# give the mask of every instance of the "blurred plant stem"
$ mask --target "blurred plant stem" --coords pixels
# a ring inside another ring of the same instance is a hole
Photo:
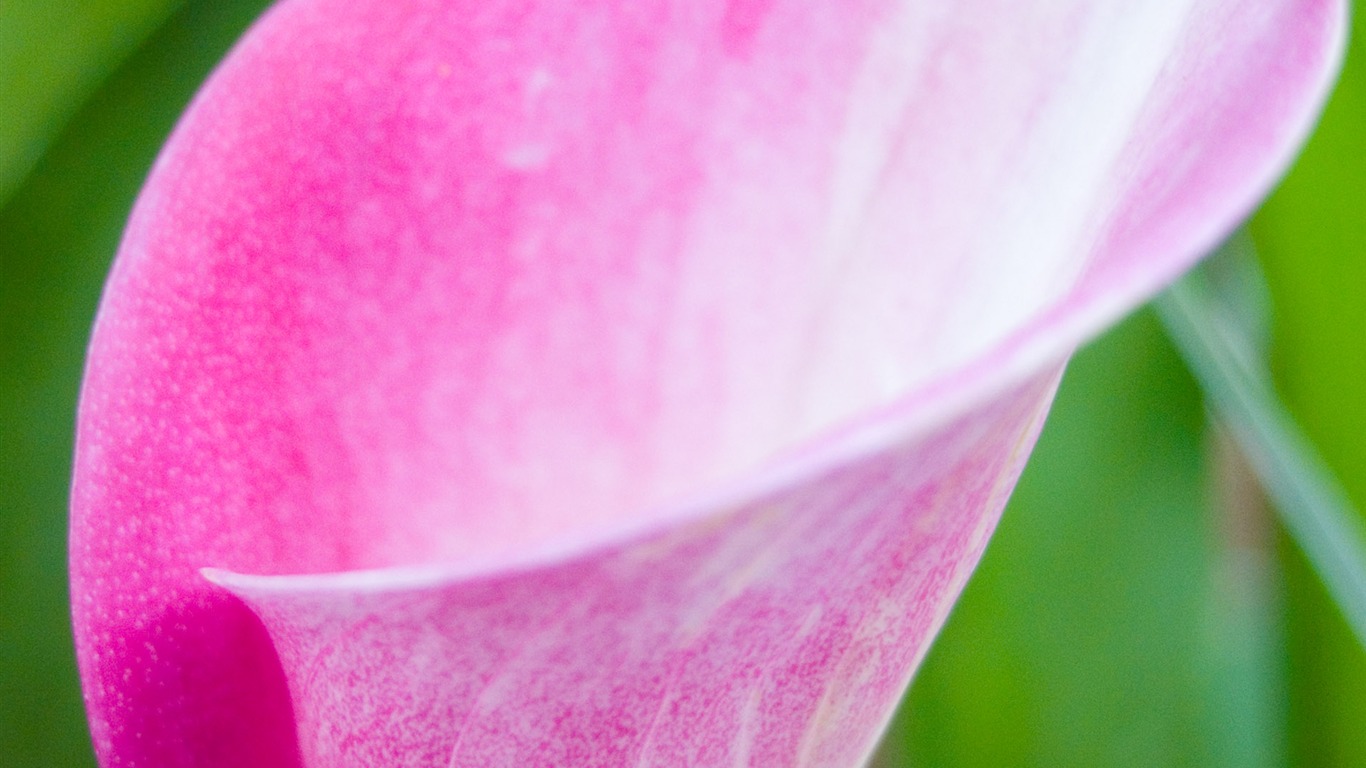
[[[1265,293],[1248,239],[1235,237],[1207,264],[1171,288],[1156,301],[1160,316],[1208,396],[1213,410],[1240,447],[1273,502],[1283,524],[1307,556],[1359,640],[1366,646],[1366,534],[1344,491],[1275,395],[1263,346],[1257,339],[1255,327],[1263,326],[1264,304],[1259,297]]]
[[[1283,402],[1344,486],[1360,513],[1366,504],[1366,331],[1366,144],[1366,15],[1359,7],[1352,17],[1343,72],[1319,123],[1300,158],[1248,226],[1274,302],[1271,368]],[[1304,768],[1366,767],[1366,653],[1320,584],[1313,567],[1286,535],[1280,537],[1278,550],[1284,575],[1291,751],[1289,763]]]
[[[1207,641],[1210,688],[1207,732],[1216,742],[1212,747],[1224,765],[1251,768],[1285,766],[1287,721],[1283,620],[1283,581],[1276,555],[1275,522],[1257,476],[1231,434],[1212,417],[1208,441],[1210,455],[1214,528],[1219,545],[1213,558]]]

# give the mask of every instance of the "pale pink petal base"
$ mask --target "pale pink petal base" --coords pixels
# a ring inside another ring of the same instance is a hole
[[[82,396],[72,507],[72,588],[77,647],[96,749],[104,766],[228,766],[685,764],[846,765],[862,760],[979,554],[1039,426],[1061,365],[1073,348],[1180,273],[1246,214],[1282,170],[1316,115],[1341,49],[1341,0],[925,1],[285,0],[254,28],[205,87],[162,154],[136,207],[102,301]]]
[[[713,517],[553,566],[505,574],[456,577],[438,570],[363,572],[337,576],[259,577],[213,572],[211,578],[242,596],[263,618],[282,657],[299,719],[301,745],[307,766],[709,766],[856,765],[862,762],[980,555],[1042,423],[1057,378],[1050,374],[912,443],[808,478],[792,487],[715,510]]]

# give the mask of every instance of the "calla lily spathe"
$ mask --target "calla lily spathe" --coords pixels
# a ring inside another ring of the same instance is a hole
[[[942,1],[465,2],[461,0],[284,0],[253,28],[201,92],[163,152],[135,208],[98,315],[82,396],[73,497],[72,587],[78,651],[97,751],[104,766],[858,765],[867,754],[979,556],[1033,443],[1070,350],[1179,274],[1244,216],[1284,168],[1315,116],[1339,57],[1345,7],[1337,0],[1155,0],[1143,3]]]

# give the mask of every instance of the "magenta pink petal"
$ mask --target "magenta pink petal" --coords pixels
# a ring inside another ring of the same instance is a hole
[[[285,0],[254,28],[205,87],[162,154],[132,217],[99,313],[82,398],[73,496],[72,587],[78,650],[97,752],[105,766],[854,765],[864,758],[978,556],[1027,455],[1070,349],[1180,273],[1257,202],[1307,133],[1341,52],[1341,0],[1157,0],[1147,3],[892,2],[464,2],[432,0]]]
[[[1045,414],[1057,376],[1045,375],[985,409],[913,442],[809,477],[781,490],[715,504],[710,517],[552,566],[473,575],[438,569],[325,576],[257,577],[211,574],[248,600],[269,627],[290,679],[306,764],[321,766],[428,765],[854,765],[867,755],[914,668],[979,556]]]

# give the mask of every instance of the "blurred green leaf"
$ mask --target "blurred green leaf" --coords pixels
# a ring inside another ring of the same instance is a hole
[[[1228,431],[1234,436],[1279,511],[1283,525],[1313,567],[1330,595],[1366,650],[1366,539],[1356,512],[1336,480],[1278,400],[1272,388],[1266,359],[1242,327],[1256,310],[1232,298],[1219,276],[1240,264],[1256,270],[1254,252],[1242,238],[1237,238],[1206,264],[1168,290],[1156,303],[1160,316]]]
[[[1252,222],[1251,230],[1268,277],[1275,308],[1273,358],[1277,382],[1289,408],[1340,480],[1357,510],[1366,509],[1366,363],[1366,185],[1366,17],[1357,12],[1343,75],[1313,138],[1289,176]],[[1296,547],[1284,546],[1287,593],[1286,607],[1290,657],[1292,763],[1303,767],[1366,765],[1366,657]]]
[[[1206,509],[1209,494],[1206,421],[1199,391],[1149,311],[1144,310],[1076,356],[1033,456],[983,562],[920,673],[881,755],[880,766],[1135,766],[1252,766],[1277,764],[1282,749],[1275,625],[1263,595],[1255,595],[1238,611],[1231,611],[1219,578],[1228,556]]]
[[[174,16],[94,94],[0,212],[0,392],[0,552],[0,766],[77,766],[93,764],[71,647],[66,579],[66,506],[76,398],[85,344],[101,286],[133,198],[162,141],[199,82],[266,2],[190,2]]]
[[[47,145],[99,85],[183,0],[78,0],[51,2],[40,0],[8,0],[0,3],[0,87],[0,197],[2,205],[42,155]]]

